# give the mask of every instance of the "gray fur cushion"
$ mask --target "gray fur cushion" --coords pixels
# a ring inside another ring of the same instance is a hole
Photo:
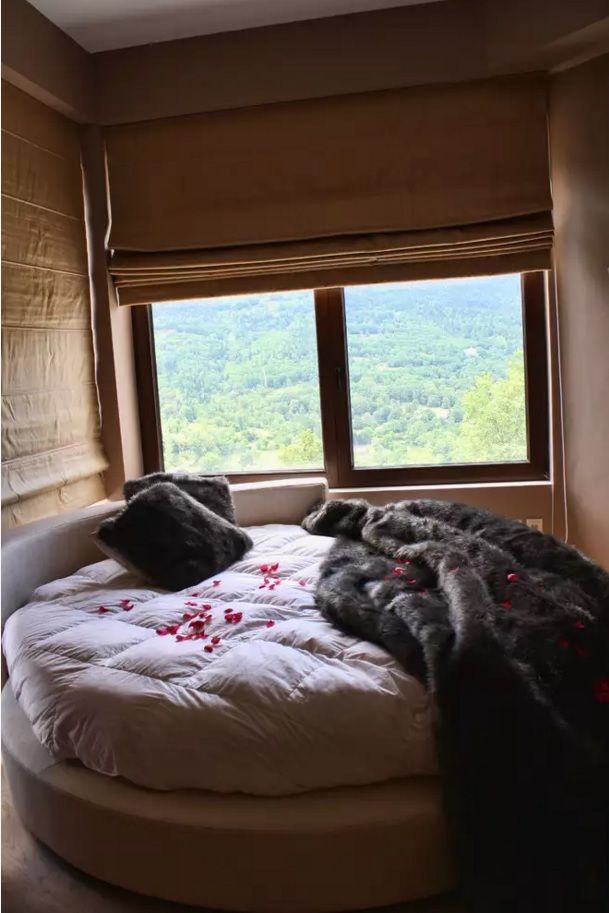
[[[138,493],[156,483],[169,482],[173,484],[210,510],[231,523],[236,523],[235,512],[228,480],[223,476],[206,476],[198,474],[182,472],[167,473],[163,472],[157,472],[124,482],[123,491],[125,499],[129,501]]]
[[[186,588],[222,571],[239,559],[252,547],[252,541],[246,532],[219,516],[172,483],[160,482],[146,487],[131,497],[125,508],[114,517],[103,522],[96,532],[96,541],[102,550],[128,568],[137,572],[163,588],[174,591]]]

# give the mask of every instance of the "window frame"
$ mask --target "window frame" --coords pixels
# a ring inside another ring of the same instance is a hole
[[[308,477],[326,477],[330,488],[356,488],[537,481],[549,479],[550,454],[548,373],[546,271],[521,272],[521,293],[523,316],[523,344],[527,422],[528,459],[523,461],[378,468],[355,468],[352,464],[350,394],[344,291],[342,287],[315,289],[314,293],[323,449],[325,467],[318,470],[281,470],[262,472],[226,473],[232,483]],[[151,305],[139,305],[132,308],[134,352],[144,470],[148,473],[163,470],[163,449]]]

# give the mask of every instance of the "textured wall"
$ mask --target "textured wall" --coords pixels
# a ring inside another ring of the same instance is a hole
[[[550,110],[552,174],[556,235],[555,252],[564,410],[565,464],[569,540],[609,568],[609,54],[558,75],[553,81]]]

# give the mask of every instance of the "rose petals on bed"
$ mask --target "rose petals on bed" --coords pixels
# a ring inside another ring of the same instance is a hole
[[[156,633],[161,636],[172,635],[176,635],[180,627],[179,623],[171,625],[162,626],[156,629]]]
[[[225,621],[230,624],[236,624],[242,621],[243,616],[242,612],[235,612],[231,609],[225,611]]]
[[[119,604],[123,609],[125,611],[129,611],[134,607],[134,603],[131,600],[127,599],[122,599],[124,600],[120,600]]]
[[[267,628],[271,628],[275,625],[275,621],[273,620],[268,620],[265,625]]]
[[[609,677],[598,678],[594,683],[594,697],[597,702],[609,704]]]
[[[507,574],[507,578],[508,582],[513,583],[518,581],[519,580],[519,576],[516,572],[511,572]]]
[[[276,562],[270,565],[268,564],[263,564],[259,565],[260,572],[264,575],[263,579],[263,583],[259,585],[258,589],[263,589],[267,588],[272,591],[282,582],[278,574],[279,562]]]
[[[103,606],[99,606],[97,610],[98,614],[104,614],[109,612],[109,610],[107,607]]]

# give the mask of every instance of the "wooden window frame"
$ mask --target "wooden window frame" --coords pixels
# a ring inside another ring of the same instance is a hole
[[[314,290],[323,446],[325,468],[317,470],[286,470],[252,473],[227,473],[231,483],[309,477],[326,477],[331,488],[356,488],[536,481],[549,479],[549,420],[548,397],[547,313],[545,271],[521,272],[526,409],[527,413],[528,459],[524,461],[357,469],[352,464],[351,415],[349,399],[349,372],[343,287]],[[141,438],[145,472],[155,472],[163,469],[163,450],[151,309],[150,305],[132,307],[136,375],[139,395]]]

